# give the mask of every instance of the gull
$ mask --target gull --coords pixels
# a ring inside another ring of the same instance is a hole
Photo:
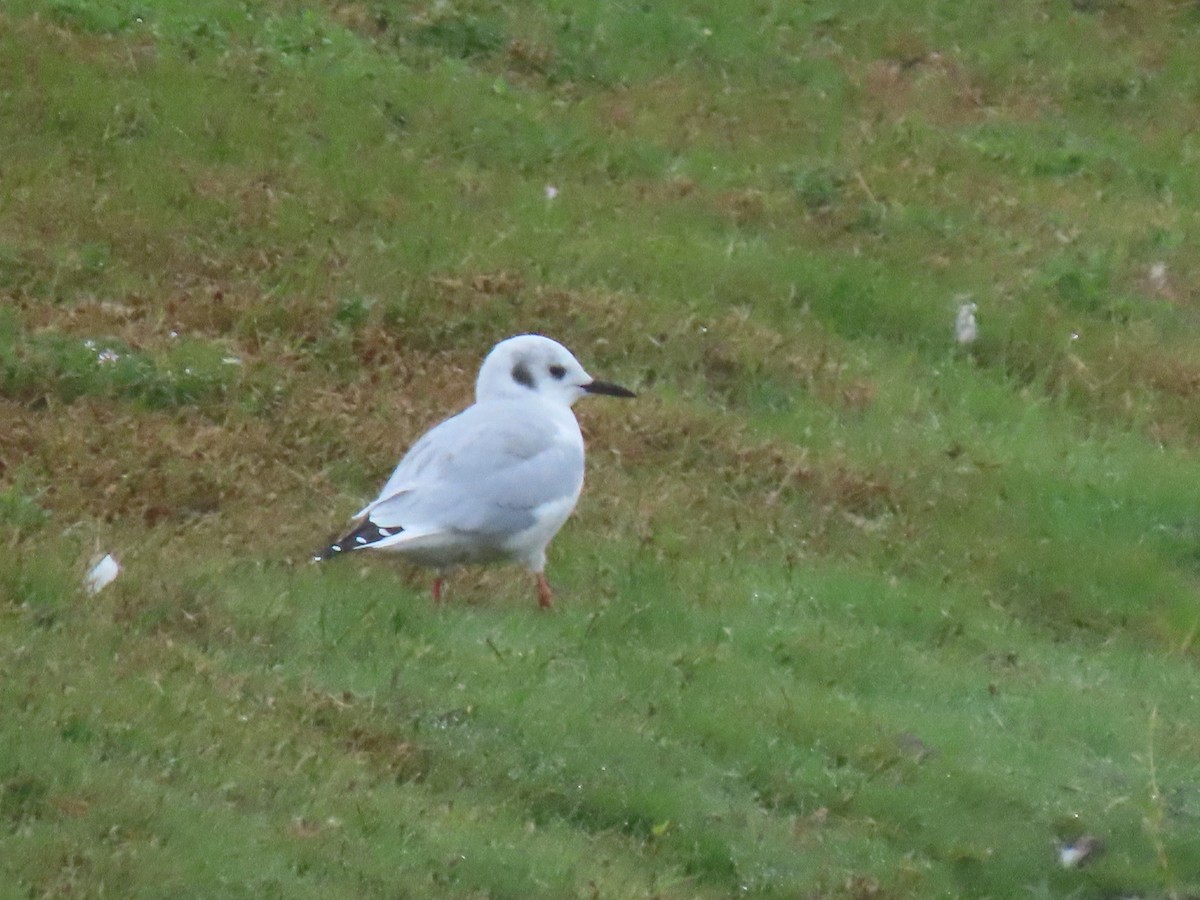
[[[571,405],[586,394],[633,397],[635,393],[618,385],[592,378],[564,345],[542,335],[524,334],[501,341],[486,355],[477,377],[475,404],[431,429],[407,451],[376,498],[353,518],[351,530],[315,556],[318,561],[365,551],[393,552],[416,564],[436,569],[431,595],[440,603],[445,576],[460,565],[505,561],[520,563],[535,576],[539,606],[551,607],[553,592],[545,577],[546,547],[576,507],[584,479],[584,442]]]

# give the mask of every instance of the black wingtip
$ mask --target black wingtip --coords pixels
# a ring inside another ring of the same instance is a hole
[[[353,530],[318,553],[314,555],[313,561],[318,562],[344,555],[349,552],[364,549],[386,538],[399,533],[404,529],[397,527],[382,527],[367,519]]]
[[[328,546],[314,554],[312,557],[312,562],[320,562],[339,556],[343,549],[340,541],[335,541]]]

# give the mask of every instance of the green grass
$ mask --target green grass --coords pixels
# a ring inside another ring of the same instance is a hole
[[[161,2],[12,0],[0,17],[0,663],[0,895],[18,897],[1200,897],[1199,555],[1200,321],[1197,10],[1184,2],[786,4]],[[637,401],[580,404],[591,455],[585,498],[549,554],[559,608],[539,615],[526,576],[508,569],[458,574],[444,609],[429,604],[426,575],[380,561],[313,568],[307,557],[378,485],[401,451],[428,426],[468,402],[478,360],[496,340],[528,329],[562,339],[592,372],[638,388]],[[122,576],[94,597],[80,588],[89,559],[104,551],[122,559]],[[1079,869],[1059,866],[1058,848],[1087,834],[1104,850]],[[966,301],[978,303],[979,342],[954,346],[953,314]]]

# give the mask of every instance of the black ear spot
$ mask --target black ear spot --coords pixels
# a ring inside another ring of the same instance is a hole
[[[548,370],[550,375],[557,380],[561,380],[566,375],[566,369],[562,365],[552,364]]]
[[[529,369],[524,362],[518,362],[513,368],[511,373],[513,380],[524,387],[532,389],[534,386],[534,379]]]

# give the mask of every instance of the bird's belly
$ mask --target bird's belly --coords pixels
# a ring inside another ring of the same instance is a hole
[[[464,565],[483,564],[511,559],[512,555],[502,542],[483,539],[477,534],[463,533],[444,533],[437,535],[435,540],[420,541],[408,546],[389,548],[414,564],[437,569],[449,569]]]
[[[527,528],[511,536],[504,544],[509,555],[519,559],[527,556],[529,552],[539,553],[567,521],[578,500],[579,492],[575,493],[539,507],[534,514],[534,523]]]

